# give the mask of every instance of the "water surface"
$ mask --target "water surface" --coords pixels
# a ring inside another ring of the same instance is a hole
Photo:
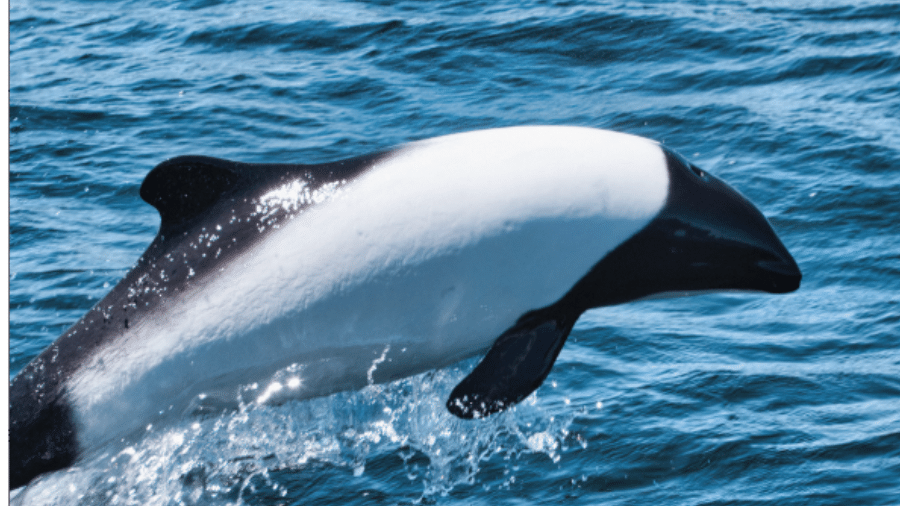
[[[481,128],[526,124],[568,124],[615,129],[660,140],[739,189],[763,210],[805,272],[801,290],[784,296],[728,294],[645,302],[593,311],[582,317],[543,388],[512,412],[476,424],[456,420],[443,409],[443,400],[474,361],[387,385],[154,429],[134,445],[90,456],[68,473],[48,475],[16,496],[27,504],[481,504],[838,505],[900,505],[900,95],[900,3],[881,1],[518,1],[380,2],[259,0],[136,1],[12,0],[10,7],[10,368],[13,375],[105,294],[136,260],[156,233],[159,216],[137,196],[142,177],[158,162],[181,154],[200,154],[253,162],[321,162],[354,156],[422,138]]]

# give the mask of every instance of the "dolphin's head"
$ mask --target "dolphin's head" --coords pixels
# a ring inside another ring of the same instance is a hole
[[[659,252],[659,277],[672,279],[673,290],[699,290],[720,289],[753,290],[774,293],[786,293],[798,289],[802,275],[797,264],[762,213],[745,197],[724,182],[685,160],[673,152],[665,150],[670,178],[670,185],[667,205],[647,233],[663,236],[669,251]]]
[[[700,292],[739,290],[787,293],[798,289],[801,278],[800,269],[765,217],[750,201],[729,185],[692,164],[670,150],[663,148],[669,175],[669,188],[666,203],[658,215],[644,228],[604,257],[567,295],[566,299],[585,309],[641,299],[685,295]]]

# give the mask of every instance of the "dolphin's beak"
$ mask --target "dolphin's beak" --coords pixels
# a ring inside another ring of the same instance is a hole
[[[765,291],[776,294],[793,292],[799,288],[802,275],[798,265],[794,259],[779,240],[777,245],[773,244],[771,248],[767,253],[773,257],[772,259],[758,261],[757,264],[761,272],[761,277],[768,280],[769,284]]]

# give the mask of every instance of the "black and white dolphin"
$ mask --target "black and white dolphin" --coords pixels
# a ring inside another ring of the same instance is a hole
[[[735,190],[656,143],[640,137],[589,128],[535,126],[476,131],[416,142],[387,152],[321,165],[247,164],[196,156],[174,158],[155,167],[143,182],[139,195],[161,213],[160,233],[125,278],[89,312],[14,378],[10,392],[10,484],[17,488],[41,473],[66,467],[94,447],[131,435],[151,423],[239,403],[265,403],[317,396],[411,375],[490,350],[478,366],[453,390],[446,407],[463,419],[488,415],[524,399],[544,381],[576,320],[588,309],[660,295],[731,289],[785,293],[799,287],[801,271],[761,213]]]

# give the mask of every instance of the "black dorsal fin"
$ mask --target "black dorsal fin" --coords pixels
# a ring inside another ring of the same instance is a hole
[[[199,156],[181,156],[159,163],[145,178],[140,189],[140,195],[142,199],[156,208],[161,216],[161,229],[165,230],[182,225],[201,214],[226,195],[234,191],[239,185],[241,175],[238,169],[238,163],[221,159]]]
[[[381,159],[390,156],[392,152],[380,152],[340,161],[314,165],[257,163],[245,163],[204,156],[181,156],[162,162],[149,172],[141,185],[140,194],[142,199],[156,208],[161,216],[161,232],[167,235],[180,229],[223,199],[236,192],[278,183],[288,177],[299,174],[315,187],[328,182],[349,179],[371,167]]]

